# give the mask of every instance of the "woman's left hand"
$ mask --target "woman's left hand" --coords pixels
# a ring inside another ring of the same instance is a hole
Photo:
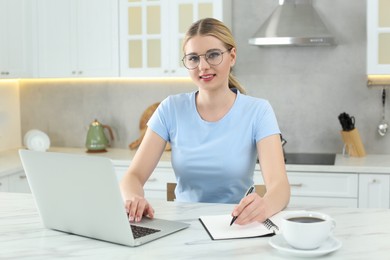
[[[267,219],[266,212],[266,201],[256,193],[252,193],[241,200],[239,204],[235,207],[232,213],[232,217],[237,216],[237,218],[234,223],[239,225],[243,225],[251,223],[256,221],[259,222],[263,222]]]

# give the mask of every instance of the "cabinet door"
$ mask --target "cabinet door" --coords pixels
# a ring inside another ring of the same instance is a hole
[[[76,43],[74,28],[75,17],[74,8],[74,1],[54,0],[38,0],[38,17],[37,15],[38,23],[38,71],[40,77],[68,77],[75,76],[78,70],[76,66]]]
[[[176,182],[175,176],[172,168],[168,167],[156,167],[155,171],[152,174],[145,184],[144,188],[145,196],[147,199],[151,198],[155,199],[159,199],[166,200],[166,182]],[[127,167],[119,166],[115,166],[116,175],[119,182],[123,177],[126,171],[127,171]]]
[[[311,205],[318,206],[316,205],[342,207],[357,207],[358,193],[358,178],[357,174],[331,173],[305,172],[288,172],[288,177],[291,188],[291,195],[290,206],[306,206]]]
[[[82,1],[76,0],[77,6],[77,15],[76,30],[77,44],[76,46],[78,74],[82,76],[95,77],[115,77],[119,75],[118,35],[119,31],[118,24],[118,5],[117,1],[107,0],[84,0]]]
[[[38,0],[38,51],[39,49],[38,62],[39,76],[44,77],[81,77],[118,76],[118,39],[117,2],[109,0],[85,0],[81,1],[73,0]]]
[[[291,195],[289,205],[291,207],[323,206],[340,207],[349,207],[356,208],[358,205],[358,179],[357,174],[329,173],[307,172],[288,172],[288,177],[291,189]],[[254,180],[256,184],[263,184],[264,182],[259,171],[255,171]]]
[[[8,189],[9,183],[8,185],[9,180],[8,176],[3,176],[5,177],[0,177],[0,192],[6,192],[10,191]]]
[[[367,75],[386,75],[390,74],[390,5],[390,1],[386,0],[367,0]]]
[[[138,76],[161,75],[163,67],[163,51],[169,51],[163,48],[163,34],[166,33],[166,26],[163,26],[164,22],[162,10],[163,1],[154,1],[142,0],[138,1],[130,0],[120,0],[120,70],[121,76]],[[166,4],[171,1],[165,1]]]
[[[230,24],[230,5],[230,0],[221,1],[201,0],[192,1],[184,0],[161,1],[141,0],[120,0],[120,48],[121,52],[120,65],[121,76],[154,76],[158,77],[175,76],[188,76],[188,73],[182,64],[181,59],[183,55],[182,46],[183,39],[186,31],[193,22],[201,18],[208,17],[213,17],[225,21]]]
[[[9,191],[12,192],[27,193],[31,193],[31,191],[25,174],[23,171],[19,171],[19,172],[13,174],[9,176]]]
[[[33,49],[32,42],[33,6],[31,0],[0,0],[0,78],[8,78],[29,77],[33,75],[32,59]]]
[[[390,208],[390,175],[363,174],[359,174],[359,207],[366,208]]]
[[[176,182],[176,181],[173,169],[169,167],[157,167],[145,185],[144,189],[145,191],[145,196],[146,198],[150,198],[166,200],[167,196],[167,190],[166,186],[168,182]]]

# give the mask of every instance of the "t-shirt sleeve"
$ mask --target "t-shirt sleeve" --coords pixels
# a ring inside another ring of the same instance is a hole
[[[258,110],[256,123],[255,126],[255,139],[256,143],[260,141],[262,139],[268,136],[275,134],[279,134],[281,133],[277,122],[276,116],[274,112],[272,107],[268,101],[265,101],[262,108]]]
[[[169,141],[169,111],[171,106],[170,105],[170,98],[168,97],[160,103],[160,104],[149,120],[147,124],[150,128],[162,138],[166,141]]]

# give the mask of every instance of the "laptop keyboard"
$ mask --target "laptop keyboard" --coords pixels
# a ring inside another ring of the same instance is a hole
[[[160,231],[160,230],[144,227],[134,225],[130,225],[132,230],[133,235],[135,239],[137,238],[144,237],[144,236],[152,234]]]

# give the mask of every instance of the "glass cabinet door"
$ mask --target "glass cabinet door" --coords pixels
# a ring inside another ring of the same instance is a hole
[[[378,33],[378,63],[381,65],[390,65],[390,1],[388,0],[379,0],[378,11],[378,28],[379,26]]]
[[[127,0],[125,6],[121,4],[122,12],[125,11],[126,25],[126,31],[120,31],[126,34],[126,51],[122,52],[127,53],[126,57],[121,59],[126,61],[121,65],[130,70],[137,71],[144,69],[158,69],[162,67],[162,28],[161,19],[162,1],[150,0]]]
[[[230,1],[196,0],[191,1],[185,0],[171,0],[167,1],[157,0],[120,0],[120,45],[121,55],[120,60],[121,72],[121,76],[156,76],[160,77],[173,76],[188,76],[188,73],[182,64],[181,60],[183,56],[182,44],[186,31],[193,22],[201,18],[208,17],[213,17],[223,20],[223,16],[222,1],[227,3]]]
[[[367,75],[386,75],[390,74],[390,0],[367,0]]]

